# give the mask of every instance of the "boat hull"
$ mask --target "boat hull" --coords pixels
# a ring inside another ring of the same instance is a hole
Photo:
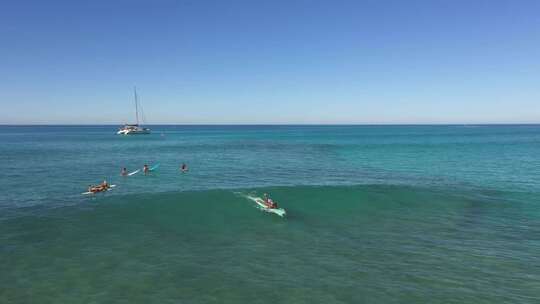
[[[122,129],[117,132],[118,135],[136,135],[145,134],[149,134],[151,133],[150,129],[142,128],[138,128],[140,129]]]

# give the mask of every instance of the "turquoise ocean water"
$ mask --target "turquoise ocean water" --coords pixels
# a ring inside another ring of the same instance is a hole
[[[540,303],[540,125],[457,126],[151,126],[154,134],[139,136],[117,136],[115,126],[0,126],[0,194],[0,303]],[[259,211],[245,195],[260,195],[266,191],[288,212],[286,219]],[[114,190],[93,196],[80,195],[89,186],[105,179],[117,186]],[[146,163],[162,165],[150,175],[119,176],[122,166],[134,171]],[[177,168],[184,161],[191,171],[182,175]]]

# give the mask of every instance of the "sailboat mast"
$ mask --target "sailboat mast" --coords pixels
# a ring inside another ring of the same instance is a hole
[[[134,87],[134,96],[135,100],[136,114],[136,124],[139,125],[138,108],[138,98],[137,94],[136,87]]]

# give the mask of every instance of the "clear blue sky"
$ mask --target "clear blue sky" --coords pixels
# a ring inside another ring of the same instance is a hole
[[[0,123],[122,123],[133,119],[132,87],[137,85],[148,123],[513,123],[540,122],[540,1],[436,1],[142,1],[19,1],[2,1],[0,11]]]

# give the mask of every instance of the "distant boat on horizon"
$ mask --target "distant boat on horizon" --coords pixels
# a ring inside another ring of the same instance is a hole
[[[137,92],[135,86],[134,88],[134,97],[135,101],[136,117],[136,124],[126,124],[118,130],[117,134],[120,135],[130,135],[145,134],[149,134],[151,133],[150,129],[146,128],[143,127],[139,125],[139,117],[138,110],[139,104]],[[144,119],[144,114],[143,116],[143,121]]]

